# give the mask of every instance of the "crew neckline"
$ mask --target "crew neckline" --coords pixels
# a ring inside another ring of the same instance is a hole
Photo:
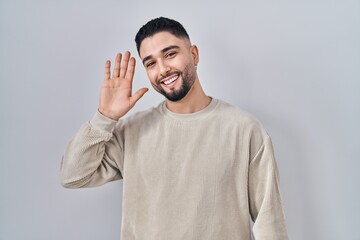
[[[166,106],[166,101],[164,101],[160,104],[159,108],[162,113],[166,116],[174,119],[183,120],[193,120],[205,117],[212,111],[215,109],[218,104],[218,99],[211,98],[211,102],[204,108],[199,111],[192,113],[182,114],[173,112],[169,110]]]

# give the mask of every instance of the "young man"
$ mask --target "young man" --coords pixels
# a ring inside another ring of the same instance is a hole
[[[89,123],[85,123],[68,145],[64,154],[61,166],[61,182],[66,187],[73,188],[98,186],[113,180],[123,179],[123,214],[121,240],[143,240],[211,239],[216,240],[249,239],[252,233],[257,240],[287,239],[287,235],[279,190],[278,173],[272,147],[271,140],[259,122],[252,116],[220,100],[211,98],[204,93],[198,77],[196,67],[199,61],[198,47],[191,44],[188,34],[181,24],[173,20],[161,17],[150,21],[140,29],[135,39],[139,55],[154,89],[165,96],[165,101],[158,106],[124,119],[125,115],[145,93],[148,89],[142,88],[132,95],[132,84],[135,68],[135,60],[128,52],[116,56],[114,71],[110,74],[110,60],[105,63],[105,79],[101,90],[99,108]],[[249,215],[254,222],[251,230]]]

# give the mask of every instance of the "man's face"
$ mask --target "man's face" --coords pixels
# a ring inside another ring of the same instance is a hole
[[[155,90],[164,95],[169,101],[178,101],[187,95],[193,84],[197,80],[196,65],[198,62],[198,51],[196,46],[191,46],[190,41],[185,38],[179,38],[168,32],[160,32],[143,40],[140,47],[140,55],[150,81]]]

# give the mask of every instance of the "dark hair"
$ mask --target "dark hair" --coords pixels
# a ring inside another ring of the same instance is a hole
[[[139,53],[141,43],[145,38],[150,37],[159,32],[164,31],[168,32],[172,34],[177,37],[184,37],[190,40],[190,39],[184,27],[178,22],[174,20],[168,18],[162,17],[160,17],[155,19],[151,20],[141,27],[136,35],[135,40],[138,53]]]

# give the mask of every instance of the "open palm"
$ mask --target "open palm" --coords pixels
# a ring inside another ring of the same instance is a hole
[[[138,90],[135,94],[132,94],[132,85],[135,69],[136,62],[134,58],[130,56],[130,52],[125,52],[122,60],[122,54],[118,53],[116,57],[114,71],[112,77],[110,73],[111,62],[108,60],[105,64],[105,75],[103,84],[101,90],[100,96],[99,111],[104,115],[114,120],[117,120],[125,115],[135,104],[148,90],[147,88],[142,88]]]

